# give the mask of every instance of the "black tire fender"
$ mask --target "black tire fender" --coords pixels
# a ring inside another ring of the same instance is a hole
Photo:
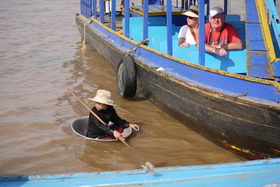
[[[118,91],[120,95],[124,98],[132,98],[136,95],[137,85],[137,77],[136,68],[135,64],[134,59],[131,55],[123,55],[117,67],[116,72],[116,78]]]

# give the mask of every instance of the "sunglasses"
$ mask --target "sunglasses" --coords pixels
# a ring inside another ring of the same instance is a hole
[[[186,17],[186,18],[193,19],[193,17],[187,16]]]

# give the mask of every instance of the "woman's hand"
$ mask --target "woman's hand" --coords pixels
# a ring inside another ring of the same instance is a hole
[[[139,131],[140,129],[138,125],[136,124],[129,124],[130,127],[136,131]]]
[[[190,45],[189,43],[183,43],[179,46],[184,46],[188,48]]]

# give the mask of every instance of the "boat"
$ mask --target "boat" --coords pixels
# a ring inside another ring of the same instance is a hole
[[[73,132],[82,137],[89,140],[100,141],[117,141],[119,140],[110,138],[104,139],[99,139],[87,137],[86,135],[88,124],[88,116],[82,116],[84,117],[80,117],[72,121],[71,126],[71,130],[72,128]],[[132,130],[130,126],[129,128],[125,128],[123,132],[124,134],[124,136],[122,137],[126,138],[130,136],[132,132]],[[108,124],[111,125],[112,123]]]
[[[276,1],[266,0],[246,0],[244,4],[246,13],[243,21],[239,14],[228,14],[228,1],[224,0],[224,8],[227,22],[235,26],[242,40],[244,49],[228,51],[228,56],[222,57],[205,52],[204,44],[199,44],[199,51],[195,45],[188,48],[177,46],[177,37],[179,29],[184,23],[185,18],[182,14],[192,2],[198,3],[199,11],[199,24],[204,25],[207,21],[211,0],[207,1],[202,0],[194,1],[176,1],[175,5],[169,0],[157,5],[149,4],[149,1],[143,1],[142,5],[130,4],[129,0],[124,2],[124,8],[122,12],[116,10],[116,0],[106,1],[102,0],[98,1],[81,0],[80,7],[80,13],[76,15],[76,23],[82,37],[85,42],[103,56],[105,62],[116,71],[116,79],[117,89],[121,97],[128,98],[133,102],[133,97],[139,92],[163,111],[189,128],[216,144],[247,159],[259,159],[276,158],[280,156],[280,50],[280,32],[279,19],[276,8]],[[200,41],[204,41],[204,30],[200,27]]]
[[[280,185],[280,158],[275,158],[273,159],[264,159],[247,161],[232,163],[212,165],[191,166],[169,167],[165,167],[155,168],[153,172],[148,172],[144,169],[140,169],[119,171],[113,171],[82,173],[52,174],[46,175],[30,175],[8,176],[0,176],[0,187],[12,186],[31,187],[39,186],[43,187],[54,186],[66,187],[91,186],[177,186],[193,186],[202,187],[206,186],[210,187],[239,186],[247,186],[276,187]]]

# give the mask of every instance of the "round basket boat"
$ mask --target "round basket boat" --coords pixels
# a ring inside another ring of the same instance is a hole
[[[82,137],[90,140],[101,141],[119,141],[116,139],[96,139],[88,137],[86,137],[86,135],[88,124],[88,116],[83,116],[85,117],[81,117],[74,120],[73,121],[71,124],[71,127],[74,132],[78,135]],[[124,138],[125,138],[131,135],[132,131],[131,127],[124,129]]]

